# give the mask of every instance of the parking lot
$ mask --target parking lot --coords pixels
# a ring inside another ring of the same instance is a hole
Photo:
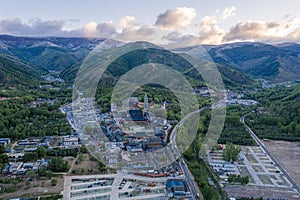
[[[96,200],[101,199],[105,200],[108,199],[120,199],[124,200],[131,199],[167,199],[166,186],[166,178],[154,178],[142,177],[129,174],[104,174],[106,175],[73,176],[69,176],[65,178],[64,191],[64,199],[81,200]]]
[[[239,166],[239,170],[242,176],[248,175],[250,178],[251,176],[249,185],[261,186],[268,187],[287,188],[291,188],[291,185],[287,179],[283,176],[281,171],[277,168],[269,157],[264,153],[260,147],[251,147],[242,147],[242,150],[240,154],[241,160],[238,162]]]
[[[209,153],[208,157],[210,165],[215,171],[221,179],[220,178],[220,182],[224,187],[229,196],[240,197],[254,197],[258,198],[262,196],[267,198],[271,198],[292,199],[298,199],[299,197],[288,180],[263,150],[260,146],[241,146],[241,150],[238,161],[232,164],[224,161],[222,157],[222,150],[215,150]],[[240,174],[242,177],[247,176],[249,177],[249,183],[246,185],[228,184],[227,179],[229,174]]]

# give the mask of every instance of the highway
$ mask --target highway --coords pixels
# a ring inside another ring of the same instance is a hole
[[[245,122],[245,117],[251,113],[248,113],[240,118],[240,120],[244,125],[250,133],[252,138],[255,140],[255,141],[263,150],[270,158],[274,163],[274,165],[280,169],[283,174],[290,182],[297,191],[299,195],[300,193],[300,188],[293,179],[288,173],[277,160],[268,150],[261,140],[260,140],[252,130]]]
[[[192,196],[197,200],[200,200],[200,198],[195,185],[193,181],[193,178],[189,171],[187,166],[177,148],[176,141],[176,134],[178,129],[184,122],[187,119],[192,115],[196,113],[198,113],[206,109],[210,109],[212,107],[208,106],[205,106],[200,109],[192,112],[186,115],[174,128],[171,134],[170,139],[171,137],[170,141],[172,144],[173,148],[176,153],[178,158],[179,158],[179,163],[184,173],[189,187],[191,191]]]

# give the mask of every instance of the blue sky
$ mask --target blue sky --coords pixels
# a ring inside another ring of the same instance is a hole
[[[293,40],[298,41],[300,37],[299,21],[300,1],[296,0],[289,0],[285,1],[275,0],[264,0],[240,1],[224,0],[220,1],[186,0],[127,0],[123,1],[117,0],[104,1],[100,0],[59,0],[46,1],[28,0],[20,1],[14,0],[0,1],[0,34],[8,34],[30,36],[68,36],[107,37],[113,34],[119,34],[126,31],[131,31],[130,38],[132,39],[136,34],[139,39],[143,39],[141,34],[145,34],[146,40],[150,38],[149,32],[160,32],[160,36],[172,42],[186,41],[186,36],[192,37],[194,41],[201,43],[222,43],[234,41],[272,41]],[[187,17],[186,21],[181,23],[177,20]],[[169,25],[167,19],[171,20],[171,18],[175,20]],[[129,38],[127,33],[122,36],[123,39]],[[228,17],[224,17],[224,13],[227,8]],[[120,26],[120,21],[123,17],[124,24]],[[219,39],[206,38],[210,35],[217,38]],[[158,22],[159,15],[163,16]]]

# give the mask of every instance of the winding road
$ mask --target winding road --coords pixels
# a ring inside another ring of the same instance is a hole
[[[176,141],[176,136],[178,128],[184,123],[186,119],[187,119],[192,115],[196,113],[198,113],[206,109],[210,109],[212,107],[208,106],[207,106],[202,107],[202,108],[188,114],[176,125],[172,131],[170,138],[171,138],[170,141],[172,145],[175,152],[176,152],[177,156],[179,159],[179,163],[181,167],[184,172],[188,185],[191,191],[192,195],[196,200],[200,200],[200,197],[197,191],[197,187],[194,183],[194,179],[192,175],[190,173],[187,166],[177,148]]]
[[[280,169],[283,174],[290,182],[297,191],[299,195],[300,193],[300,188],[293,179],[288,173],[276,159],[268,150],[261,140],[260,140],[252,130],[245,122],[245,117],[251,113],[248,113],[240,118],[240,120],[244,125],[250,133],[252,138],[255,140],[255,141],[263,150],[270,158],[274,163],[274,165]]]

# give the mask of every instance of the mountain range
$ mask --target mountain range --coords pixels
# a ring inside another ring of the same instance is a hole
[[[213,59],[216,63],[220,63],[240,70],[254,78],[262,78],[274,82],[282,82],[300,79],[300,44],[294,43],[285,43],[273,45],[261,43],[234,43],[232,44],[228,44],[216,46],[206,46],[208,52]]]
[[[0,73],[1,81],[8,80],[8,77],[17,77],[12,75],[20,72],[24,77],[38,74],[50,70],[54,70],[61,71],[61,77],[71,80],[74,78],[81,63],[91,50],[93,50],[104,39],[90,38],[68,38],[50,37],[40,38],[18,37],[7,35],[0,35]],[[254,42],[245,42],[241,43],[235,43],[219,45],[202,45],[217,65],[223,77],[225,83],[230,85],[243,84],[247,85],[255,79],[265,79],[272,82],[280,82],[291,81],[300,79],[300,44],[294,43],[285,43],[273,45],[269,44]],[[161,57],[160,53],[151,52],[151,57]],[[183,52],[189,51],[196,47],[190,47],[179,50]],[[124,64],[129,61],[123,58]],[[147,56],[144,51],[144,54],[139,56]]]

